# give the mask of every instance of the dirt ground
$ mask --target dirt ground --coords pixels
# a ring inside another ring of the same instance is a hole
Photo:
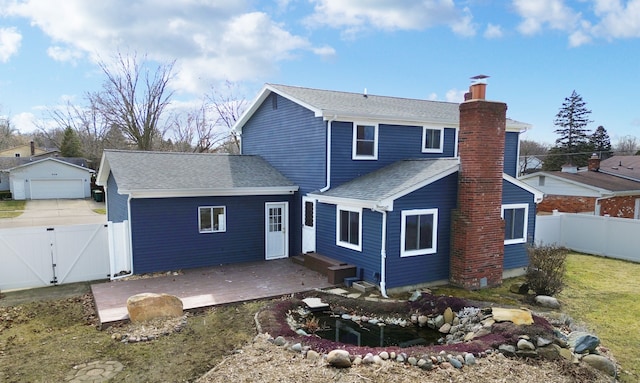
[[[267,301],[224,306],[189,315],[188,322],[182,330],[154,341],[135,344],[124,344],[111,339],[112,331],[99,331],[91,327],[95,317],[85,284],[72,285],[7,293],[0,303],[0,327],[0,381],[13,382],[38,381],[62,381],[74,366],[96,360],[116,360],[126,367],[112,380],[126,382],[275,382],[385,382],[522,382],[611,382],[611,379],[589,368],[576,366],[566,361],[545,361],[506,358],[498,355],[478,359],[477,365],[458,370],[438,368],[429,372],[395,362],[386,361],[381,365],[363,365],[346,369],[331,368],[323,359],[311,361],[285,347],[279,347],[267,341],[265,336],[257,336],[253,316],[267,305]]]

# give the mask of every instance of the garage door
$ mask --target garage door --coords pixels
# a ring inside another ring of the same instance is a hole
[[[84,185],[82,179],[73,179],[69,180],[31,180],[30,190],[31,192],[31,199],[53,199],[76,198],[84,198]]]

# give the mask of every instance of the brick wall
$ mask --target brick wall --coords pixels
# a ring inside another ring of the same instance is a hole
[[[574,213],[593,212],[595,209],[595,205],[596,197],[590,197],[564,196],[554,195],[545,195],[543,201],[538,204],[537,209],[538,212],[551,212],[556,209],[560,212]]]
[[[612,217],[627,218],[634,218],[635,207],[635,203],[636,199],[640,198],[640,195],[636,195],[632,196],[627,196],[615,197],[604,199],[599,201],[600,207],[600,215],[608,215]]]
[[[459,153],[461,162],[459,175],[458,194],[458,207],[453,216],[452,231],[452,244],[450,282],[467,289],[477,289],[482,287],[499,285],[502,281],[504,250],[504,224],[501,217],[502,180],[505,140],[506,112],[507,106],[503,103],[480,100],[469,100],[460,105]]]

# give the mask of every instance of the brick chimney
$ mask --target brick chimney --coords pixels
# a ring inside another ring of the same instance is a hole
[[[600,165],[600,161],[601,161],[599,157],[596,153],[593,153],[591,157],[589,158],[588,163],[588,171],[599,171]]]
[[[501,216],[502,186],[507,104],[484,100],[486,83],[475,81],[470,88],[469,97],[459,106],[460,116],[459,144],[460,167],[458,183],[458,206],[454,213],[452,225],[452,244],[450,268],[450,283],[467,289],[476,289],[498,285],[502,283],[504,251],[504,224]]]

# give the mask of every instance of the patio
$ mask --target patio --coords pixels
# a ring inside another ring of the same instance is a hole
[[[276,260],[250,263],[223,265],[214,267],[184,270],[183,274],[161,276],[153,278],[114,281],[96,284],[91,286],[99,319],[102,325],[129,319],[126,304],[128,297],[141,293],[164,293],[174,295],[181,299],[185,310],[251,300],[267,298],[322,288],[332,287],[325,276],[293,262],[289,259]]]

